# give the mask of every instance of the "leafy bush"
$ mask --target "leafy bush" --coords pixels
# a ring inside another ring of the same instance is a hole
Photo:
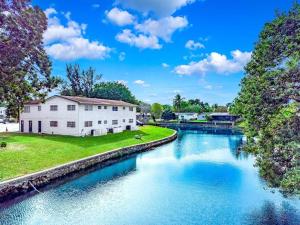
[[[0,143],[0,147],[3,148],[5,148],[7,145],[7,143],[3,141]]]
[[[172,120],[176,119],[176,117],[175,113],[174,113],[170,110],[167,110],[163,111],[161,118],[164,120]]]

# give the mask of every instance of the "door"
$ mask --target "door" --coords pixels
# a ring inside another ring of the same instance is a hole
[[[24,122],[25,121],[21,120],[21,132],[24,132]]]
[[[29,133],[32,133],[32,121],[30,119],[29,124]]]
[[[42,131],[42,122],[40,121],[38,121],[38,133],[41,133]]]

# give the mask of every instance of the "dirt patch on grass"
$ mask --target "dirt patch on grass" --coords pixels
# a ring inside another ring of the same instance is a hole
[[[0,151],[20,151],[25,150],[25,145],[24,145],[17,143],[7,143],[7,147],[3,148],[0,148]]]

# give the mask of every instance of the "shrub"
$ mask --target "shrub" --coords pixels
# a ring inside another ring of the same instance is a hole
[[[163,111],[161,118],[164,120],[172,120],[176,119],[176,116],[174,112],[173,114],[173,112],[169,110],[164,110],[166,111]]]
[[[3,141],[3,142],[0,143],[0,147],[3,148],[5,148],[7,145],[7,143]]]

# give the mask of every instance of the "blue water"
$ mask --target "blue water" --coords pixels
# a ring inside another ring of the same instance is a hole
[[[241,224],[268,224],[272,225],[281,224],[300,224],[300,201],[296,199],[285,198],[278,192],[272,193],[258,176],[257,169],[253,167],[254,159],[251,155],[239,154],[236,148],[241,144],[242,135],[226,135],[206,134],[200,131],[181,131],[177,140],[147,153],[143,153],[108,167],[100,169],[56,187],[30,197],[11,205],[2,206],[0,210],[0,225],[33,224],[38,225],[42,224],[55,225],[73,224],[138,225],[199,224],[208,225],[226,224],[230,225]]]

